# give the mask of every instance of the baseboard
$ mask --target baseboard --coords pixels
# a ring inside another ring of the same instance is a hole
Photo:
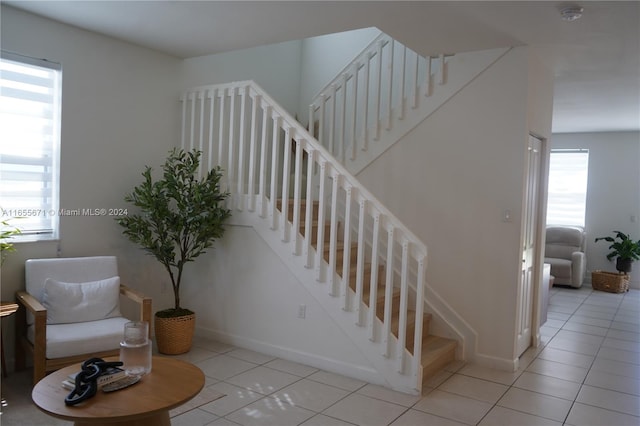
[[[375,370],[358,365],[350,364],[290,348],[274,345],[270,343],[244,337],[221,331],[200,327],[196,327],[195,334],[198,337],[215,340],[220,342],[269,355],[334,373],[382,386],[388,386]]]
[[[517,371],[519,364],[519,358],[511,359],[499,358],[497,357],[476,353],[474,357],[474,363],[482,366],[498,370],[513,372]]]

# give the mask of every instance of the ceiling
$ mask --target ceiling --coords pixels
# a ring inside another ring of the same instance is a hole
[[[567,2],[543,1],[450,1],[446,2],[424,1],[225,1],[3,1],[11,6],[59,21],[183,58],[193,57],[367,27],[375,26],[422,54],[445,52],[451,53],[499,47],[525,45],[532,47],[555,75],[553,132],[639,131],[640,124],[640,1],[617,2],[580,0],[584,13],[581,19],[571,22],[562,21],[559,11]]]

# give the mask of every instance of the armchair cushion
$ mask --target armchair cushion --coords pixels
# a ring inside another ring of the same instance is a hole
[[[45,282],[42,305],[47,309],[47,324],[60,324],[92,321],[121,316],[119,305],[120,278],[116,276],[102,280],[80,283],[69,283],[47,278]]]
[[[570,285],[577,288],[581,286],[586,272],[585,237],[584,231],[581,227],[557,226],[547,227],[546,234],[545,257],[545,263],[551,264],[551,273],[555,278],[554,284]]]
[[[90,353],[96,353],[119,348],[119,343],[123,340],[124,324],[130,320],[123,317],[115,317],[96,321],[92,321],[81,323],[47,325],[46,331],[47,335],[46,354],[46,358],[50,359],[67,357],[79,354]],[[34,339],[34,326],[30,326],[27,331],[27,339],[33,343]]]

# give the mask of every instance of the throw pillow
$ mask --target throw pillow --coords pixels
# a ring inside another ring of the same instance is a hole
[[[119,305],[120,278],[117,276],[102,280],[80,283],[66,283],[47,278],[45,282],[43,300],[43,305],[47,310],[47,324],[59,324],[92,321],[121,316]]]

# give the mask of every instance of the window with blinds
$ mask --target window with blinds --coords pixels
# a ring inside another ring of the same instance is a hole
[[[59,230],[59,164],[61,109],[61,65],[49,61],[30,58],[3,51],[0,60],[0,209],[1,219],[20,229],[21,233],[15,240],[34,240],[57,239]]]
[[[556,225],[585,226],[586,202],[588,172],[589,150],[552,150],[550,156],[547,215],[547,225]]]

